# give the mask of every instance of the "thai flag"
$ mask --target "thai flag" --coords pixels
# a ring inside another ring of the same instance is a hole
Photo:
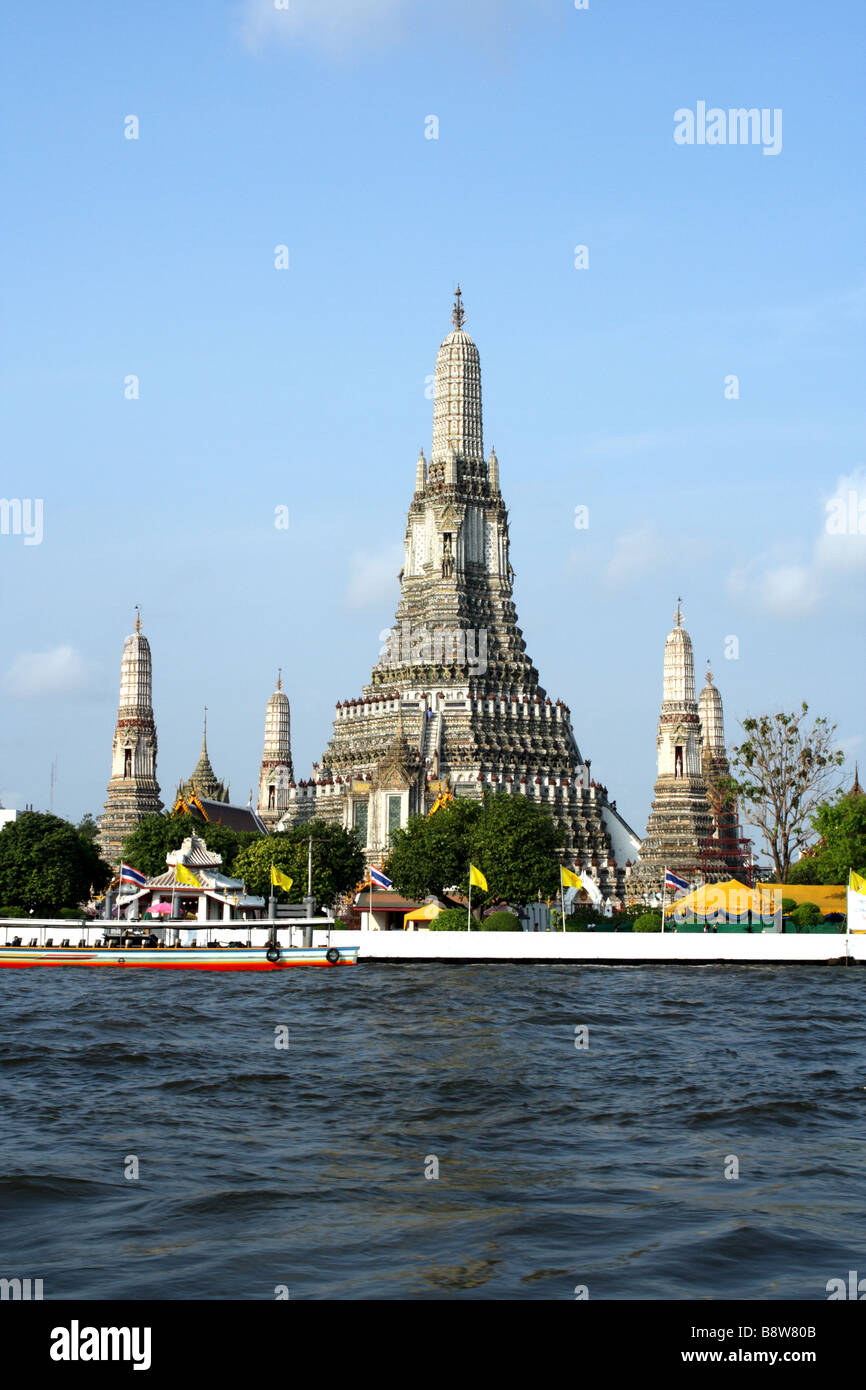
[[[687,881],[678,876],[668,869],[665,870],[665,889],[684,891],[688,889],[689,885]]]
[[[372,883],[381,888],[388,889],[392,887],[392,881],[380,870],[371,866],[370,873],[370,878]]]
[[[146,887],[146,876],[132,866],[121,863],[120,881],[132,883],[140,887]]]

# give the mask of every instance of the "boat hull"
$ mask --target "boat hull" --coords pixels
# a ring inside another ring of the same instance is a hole
[[[339,948],[339,960],[328,960],[326,948],[280,948],[278,960],[269,960],[264,947],[183,948],[132,947],[127,948],[83,947],[56,948],[52,947],[0,947],[0,968],[40,968],[62,966],[78,968],[144,968],[210,971],[276,971],[304,966],[329,968],[357,964],[357,948]]]

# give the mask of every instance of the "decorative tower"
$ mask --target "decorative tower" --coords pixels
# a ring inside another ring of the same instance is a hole
[[[178,786],[177,799],[187,799],[194,795],[204,799],[226,803],[229,801],[229,787],[217,778],[210,762],[207,747],[207,705],[204,709],[204,723],[202,748],[198,762],[190,778]]]
[[[714,828],[711,842],[706,846],[704,855],[708,872],[718,867],[723,868],[727,876],[742,878],[750,875],[748,841],[740,837],[736,798],[729,788],[730,768],[726,752],[722,698],[714,684],[711,669],[708,661],[706,683],[699,697],[699,711],[702,741],[702,769]]]
[[[575,739],[567,706],[548,697],[527,652],[515,611],[507,509],[500,490],[500,463],[494,450],[485,460],[482,421],[481,369],[478,348],[464,328],[466,313],[458,286],[450,331],[437,350],[432,442],[429,462],[421,452],[414,469],[414,491],[408,513],[396,622],[360,697],[338,704],[331,740],[312,779],[291,790],[289,808],[280,824],[285,827],[316,817],[337,820],[356,832],[370,862],[379,864],[390,848],[392,834],[414,814],[426,814],[442,795],[480,799],[485,793],[522,794],[547,807],[564,831],[563,858],[594,878],[607,898],[621,899],[625,858],[639,842],[608,802],[605,788],[593,780]]]
[[[290,706],[288,698],[283,691],[280,671],[275,691],[268,700],[266,711],[263,754],[261,766],[258,799],[258,811],[262,820],[269,826],[277,822],[289,806],[289,788],[294,785],[291,750]]]
[[[661,891],[666,867],[691,883],[729,877],[724,864],[707,872],[701,852],[713,836],[714,827],[704,777],[701,720],[695,695],[694,662],[691,639],[683,624],[679,599],[672,629],[666,640],[664,658],[663,697],[657,735],[657,776],[652,807],[638,862],[629,871],[628,890],[633,897]],[[714,722],[712,736],[716,740],[722,729]]]
[[[160,790],[156,779],[157,737],[152,704],[152,663],[149,642],[142,632],[140,614],[137,609],[134,632],[126,638],[122,652],[119,706],[112,751],[112,766],[104,812],[100,819],[99,842],[103,856],[109,863],[116,863],[120,857],[123,843],[144,817],[161,812]]]

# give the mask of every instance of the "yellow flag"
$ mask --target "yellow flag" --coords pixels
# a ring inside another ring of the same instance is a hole
[[[851,870],[849,887],[853,891],[866,894],[866,878]]]
[[[287,891],[289,891],[293,885],[293,879],[278,869],[273,865],[271,865],[270,876],[271,885],[275,887],[280,887]]]
[[[576,873],[562,866],[561,871],[561,879],[563,887],[573,887],[578,889],[582,888],[582,880]]]
[[[200,887],[200,883],[196,876],[184,865],[180,863],[175,865],[175,878],[177,883],[191,886]]]
[[[488,891],[488,885],[485,876],[475,866],[470,864],[470,871],[469,878],[470,884],[479,887],[484,891]]]

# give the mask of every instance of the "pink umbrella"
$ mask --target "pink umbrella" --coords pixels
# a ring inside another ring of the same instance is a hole
[[[147,914],[151,915],[158,914],[162,915],[171,914],[172,910],[171,904],[162,902],[153,904],[146,909]]]

